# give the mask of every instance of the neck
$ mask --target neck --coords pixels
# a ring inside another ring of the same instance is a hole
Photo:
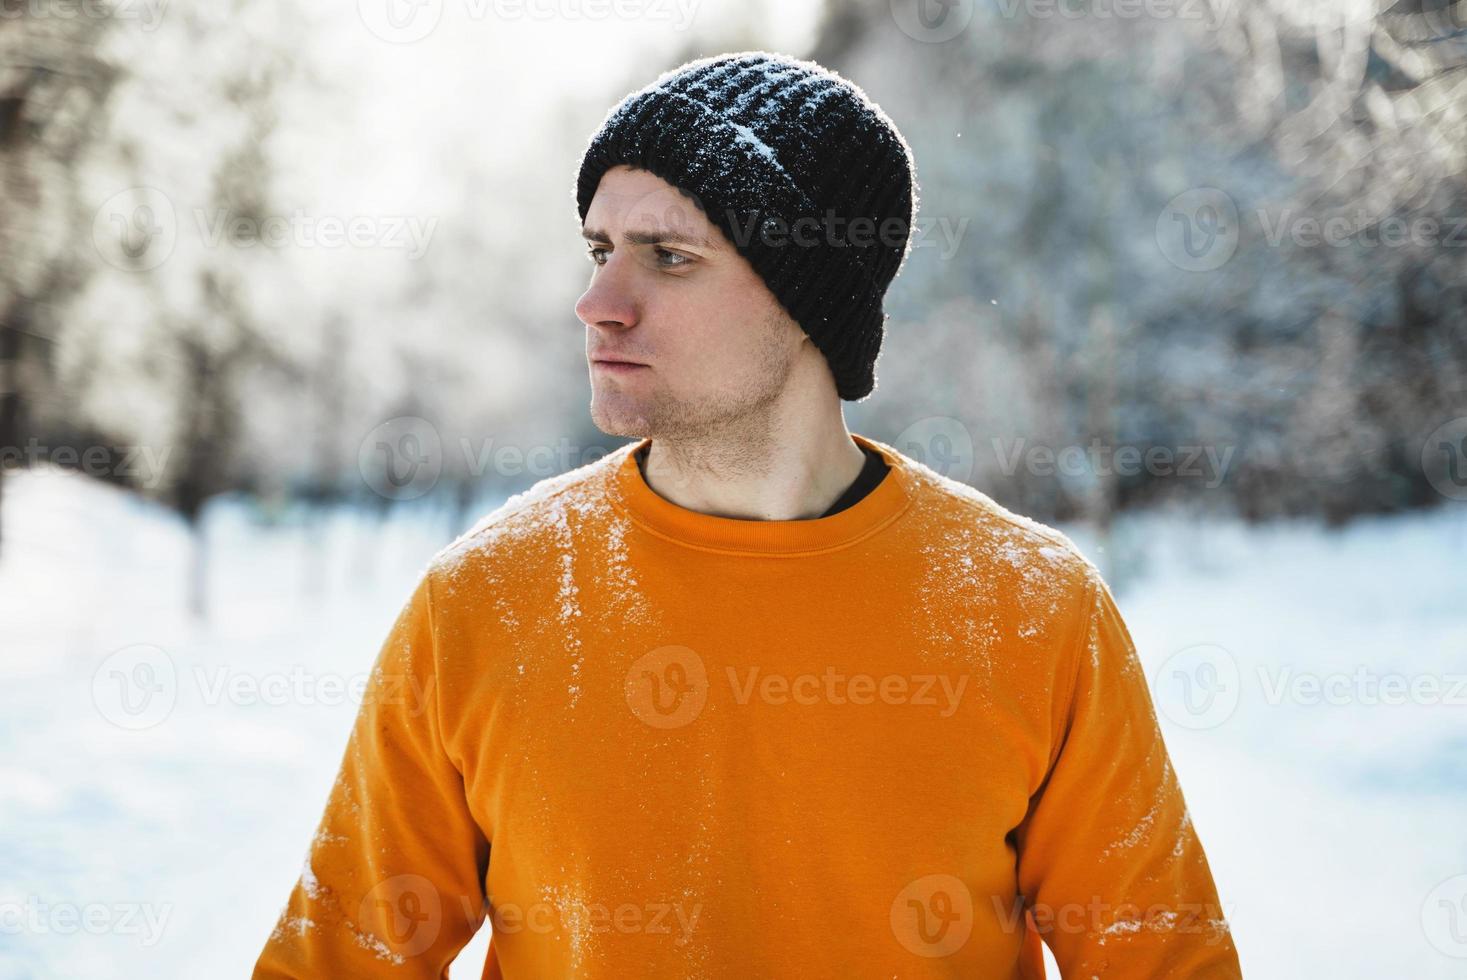
[[[691,439],[672,439],[654,436],[645,458],[637,458],[646,484],[662,498],[691,511],[716,516],[750,520],[802,520],[821,516],[856,478],[865,464],[865,455],[851,437],[837,403],[833,415],[804,420],[786,430],[763,431],[758,437],[727,431]]]

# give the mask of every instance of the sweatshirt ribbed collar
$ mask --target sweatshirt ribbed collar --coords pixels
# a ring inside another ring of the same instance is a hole
[[[910,505],[912,480],[902,456],[890,447],[852,432],[852,440],[881,454],[890,469],[885,478],[859,502],[833,515],[811,519],[767,521],[714,516],[684,508],[658,495],[647,483],[638,466],[637,457],[652,441],[646,437],[625,450],[613,473],[613,498],[639,526],[661,537],[698,549],[751,555],[794,556],[813,554],[847,547],[878,532],[896,520]]]

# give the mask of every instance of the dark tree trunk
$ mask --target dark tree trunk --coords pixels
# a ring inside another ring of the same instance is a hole
[[[17,304],[12,304],[12,309],[0,313],[0,528],[3,528],[3,496],[6,462],[12,450],[20,450],[20,434],[22,409],[19,372],[21,332],[12,322],[12,310]],[[3,532],[0,532],[0,548],[3,548]]]

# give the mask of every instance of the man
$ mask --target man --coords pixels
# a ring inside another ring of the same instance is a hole
[[[841,403],[870,393],[883,329],[882,296],[907,254],[916,198],[910,150],[890,120],[852,83],[810,62],[748,51],[689,63],[629,96],[606,117],[581,160],[576,199],[594,270],[576,311],[586,325],[595,423],[634,442],[512,499],[433,559],[383,647],[305,868],[255,969],[255,977],[439,977],[487,916],[493,932],[484,977],[1041,977],[1044,940],[1067,977],[1240,977],[1226,919],[1161,735],[1134,647],[1107,586],[1068,540],[843,424]]]

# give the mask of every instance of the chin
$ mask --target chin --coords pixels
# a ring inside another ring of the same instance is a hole
[[[646,409],[626,398],[603,397],[593,394],[590,411],[593,423],[602,433],[613,436],[639,439],[651,434]]]

